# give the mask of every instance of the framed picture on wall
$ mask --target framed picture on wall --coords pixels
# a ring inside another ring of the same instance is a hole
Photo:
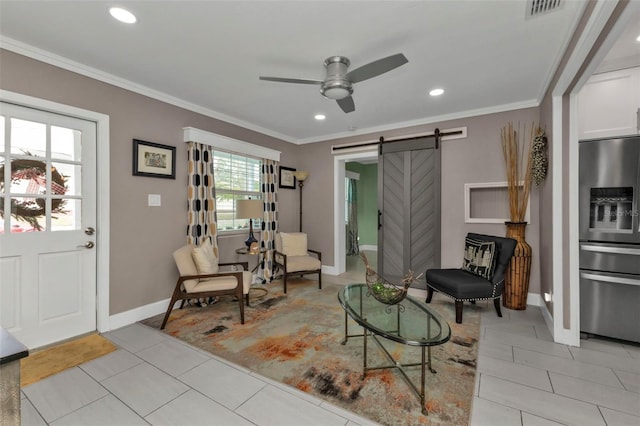
[[[175,179],[175,159],[176,147],[139,140],[133,138],[133,175],[173,179]]]
[[[279,166],[279,187],[282,188],[295,189],[295,176],[292,174],[297,170],[289,167]]]

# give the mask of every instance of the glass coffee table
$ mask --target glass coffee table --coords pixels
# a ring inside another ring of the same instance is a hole
[[[408,296],[398,304],[392,305],[386,305],[376,300],[370,293],[366,284],[349,284],[338,293],[338,299],[345,312],[345,337],[342,344],[346,344],[348,338],[357,337],[363,337],[363,378],[368,371],[393,368],[398,370],[406,382],[420,400],[423,414],[428,415],[425,405],[425,374],[427,366],[432,373],[436,373],[431,364],[431,347],[445,343],[451,338],[451,331],[449,325],[439,314],[428,308],[426,304]],[[421,347],[421,361],[414,363],[402,364],[393,357],[380,341],[379,337],[406,345]],[[392,365],[367,367],[367,339],[370,335]],[[405,367],[421,366],[421,378],[420,389],[408,376]],[[364,328],[364,334],[348,335],[348,320],[347,315]]]

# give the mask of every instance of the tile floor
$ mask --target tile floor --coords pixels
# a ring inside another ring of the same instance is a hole
[[[141,324],[134,324],[105,334],[120,348],[113,353],[63,372],[22,389],[22,421],[23,425],[247,425],[367,425],[375,423],[297,390],[246,370]],[[525,311],[503,310],[504,318],[497,318],[492,305],[478,303],[483,308],[476,384],[471,421],[471,425],[606,425],[611,426],[640,425],[640,346],[597,339],[583,340],[580,348],[554,344],[539,309],[531,306]],[[326,281],[346,283],[361,275],[358,264],[350,272],[338,277],[325,276]],[[416,296],[425,297],[417,290]]]

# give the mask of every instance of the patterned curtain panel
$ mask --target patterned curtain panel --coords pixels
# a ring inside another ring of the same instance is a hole
[[[262,164],[261,177],[262,187],[261,187],[264,215],[262,219],[261,240],[261,247],[266,248],[258,274],[267,284],[272,281],[274,272],[273,255],[275,248],[275,234],[278,228],[277,215],[278,215],[277,192],[278,185],[277,178],[277,171],[279,163],[272,160],[264,159]]]
[[[199,246],[206,238],[210,238],[216,257],[218,257],[217,228],[214,173],[213,168],[213,154],[210,146],[194,142],[188,142],[188,218],[187,243]]]
[[[347,255],[359,255],[358,234],[357,207],[357,180],[349,178],[348,183],[347,206],[348,220],[346,232],[346,249]]]

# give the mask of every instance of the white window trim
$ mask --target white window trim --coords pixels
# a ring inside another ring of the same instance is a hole
[[[238,140],[210,132],[190,127],[183,127],[183,136],[184,142],[196,142],[211,146],[219,150],[257,158],[263,158],[280,162],[280,151],[275,150],[258,145]]]

